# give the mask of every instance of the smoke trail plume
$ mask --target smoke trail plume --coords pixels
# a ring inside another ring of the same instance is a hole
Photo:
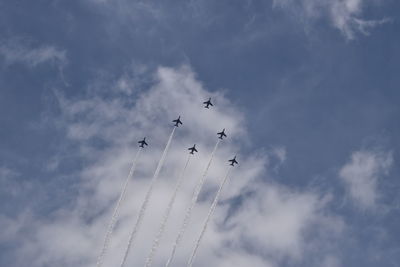
[[[140,154],[142,150],[141,146],[136,154],[132,163],[130,171],[123,186],[118,200],[113,212],[104,241],[100,254],[97,260],[96,266],[101,267],[103,264],[104,258],[107,252],[109,243],[119,215],[119,209],[122,202],[125,196],[125,195],[129,182],[131,179],[136,168],[136,164]]]
[[[189,223],[192,211],[197,201],[198,197],[206,178],[209,169],[217,149],[220,142],[219,138],[211,154],[209,161],[203,174],[197,184],[193,193],[192,198],[190,205],[186,211],[182,226],[181,227],[177,237],[173,245],[172,251],[170,256],[166,264],[166,267],[169,267],[175,255],[176,251],[177,248],[182,239],[188,224]]]
[[[130,234],[128,242],[123,258],[121,262],[120,267],[124,266],[131,248],[134,245],[133,242],[140,227],[147,208],[148,203],[150,199],[153,189],[154,186],[164,162],[175,131],[176,127],[174,127],[170,135],[167,143],[162,155],[152,179],[144,200],[141,207],[135,224]]]
[[[192,253],[187,265],[188,267],[192,267],[194,259],[197,253],[200,244],[206,230],[209,222],[214,212],[223,188],[229,176],[230,170],[233,168],[231,167],[230,166],[225,177],[222,181],[215,197],[209,211],[201,232],[195,244],[195,246]]]
[[[171,211],[177,195],[181,187],[182,183],[184,179],[186,170],[189,163],[192,155],[190,153],[182,170],[176,183],[174,192],[169,202],[166,210],[164,214],[157,234],[153,242],[153,244],[150,252],[146,260],[146,264],[145,265],[146,267],[150,267],[152,264],[153,259],[157,249],[159,245],[160,239],[161,239],[163,234]]]

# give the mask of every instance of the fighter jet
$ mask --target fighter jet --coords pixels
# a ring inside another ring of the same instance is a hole
[[[172,121],[173,122],[176,124],[173,126],[178,127],[179,127],[179,124],[183,124],[182,123],[180,119],[180,115],[177,119]]]
[[[188,153],[193,154],[195,153],[193,152],[198,152],[198,150],[196,148],[196,144],[194,144],[194,146],[187,149],[191,151]]]
[[[227,137],[227,135],[225,133],[225,128],[222,130],[223,131],[216,134],[220,136],[218,138],[222,140],[224,138],[222,137]]]
[[[227,161],[232,163],[229,164],[232,166],[234,166],[235,164],[239,164],[238,163],[236,160],[236,156],[232,159]]]
[[[137,142],[141,145],[138,145],[142,148],[144,148],[145,144],[147,147],[148,145],[146,141],[146,137],[144,137],[143,140]]]
[[[213,106],[213,104],[211,102],[211,96],[208,101],[203,102],[203,103],[205,106],[203,107],[209,109],[209,106]]]

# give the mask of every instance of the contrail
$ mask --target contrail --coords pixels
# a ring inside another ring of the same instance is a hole
[[[198,197],[206,178],[209,169],[216,151],[220,142],[220,138],[216,144],[211,154],[209,161],[205,170],[202,176],[198,182],[193,193],[191,203],[186,212],[183,223],[181,227],[177,237],[173,245],[172,251],[170,256],[166,264],[166,267],[169,267],[175,255],[177,247],[179,244],[185,232],[187,226],[190,220],[191,214],[194,207],[197,201]]]
[[[206,220],[205,220],[203,228],[195,244],[195,246],[192,253],[187,265],[188,267],[192,267],[193,263],[195,257],[201,241],[207,228],[209,222],[211,217],[213,214],[217,205],[220,195],[225,184],[229,176],[230,170],[233,168],[231,167],[230,166],[225,177],[222,181],[208,213]]]
[[[103,265],[104,258],[107,252],[109,243],[114,229],[119,215],[119,209],[122,202],[125,196],[125,195],[129,182],[131,179],[136,168],[136,164],[142,149],[140,146],[139,149],[136,154],[132,163],[130,171],[123,186],[118,200],[113,212],[104,241],[100,254],[97,260],[96,266],[99,267]]]
[[[161,158],[157,166],[156,170],[150,183],[150,185],[145,197],[145,198],[140,209],[137,220],[130,234],[128,242],[123,258],[121,262],[120,267],[124,266],[128,256],[130,249],[133,244],[134,239],[141,225],[147,206],[148,203],[152,193],[154,185],[157,180],[159,174],[164,162],[170,145],[175,131],[176,127],[174,127],[169,137],[168,141],[164,150]]]
[[[182,170],[176,183],[174,192],[169,202],[166,210],[164,214],[157,234],[153,242],[153,244],[150,252],[146,260],[146,264],[145,265],[146,267],[150,267],[152,264],[153,259],[157,249],[159,245],[160,239],[161,239],[163,234],[171,211],[177,195],[181,187],[182,183],[184,179],[186,170],[191,158],[192,154],[189,154],[186,162]]]

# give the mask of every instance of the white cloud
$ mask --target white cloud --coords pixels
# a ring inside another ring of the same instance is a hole
[[[120,262],[130,229],[136,217],[151,177],[171,129],[171,120],[181,113],[184,125],[178,129],[164,168],[161,173],[135,246],[130,255],[128,265],[133,266],[143,265],[174,184],[177,175],[187,155],[187,147],[196,142],[199,152],[189,167],[188,174],[171,216],[166,233],[156,256],[154,266],[162,266],[168,256],[186,207],[190,200],[194,184],[203,170],[216,139],[216,132],[223,128],[227,128],[228,138],[222,142],[209,173],[209,178],[193,215],[192,222],[178,252],[175,265],[184,266],[206,215],[217,186],[227,168],[227,159],[237,153],[241,164],[234,170],[224,190],[222,199],[199,250],[195,266],[278,266],[279,262],[288,258],[299,262],[305,255],[306,247],[311,243],[325,242],[305,233],[321,228],[328,232],[333,232],[331,216],[324,210],[326,203],[318,194],[310,192],[298,192],[271,182],[266,175],[266,155],[240,155],[241,140],[248,136],[244,124],[244,115],[220,92],[212,93],[206,90],[189,67],[175,68],[159,68],[154,76],[153,87],[141,94],[133,105],[127,97],[102,98],[91,95],[84,99],[69,99],[59,96],[60,104],[63,115],[58,120],[65,128],[68,138],[79,145],[79,152],[85,165],[80,172],[79,192],[74,203],[68,203],[46,218],[25,221],[30,230],[14,238],[21,240],[21,249],[15,252],[20,266],[88,266],[93,265],[101,246],[111,212],[123,181],[126,177],[131,160],[137,149],[137,140],[147,135],[150,146],[143,153],[138,166],[138,171],[128,190],[127,198],[122,206],[120,220],[114,235],[105,266],[116,266]],[[215,107],[209,110],[203,108],[201,102],[210,96],[214,99]],[[242,204],[237,206],[236,198],[242,199]],[[101,141],[103,145],[99,146],[94,143]]]
[[[270,267],[275,266],[271,263],[270,263],[266,260],[261,258],[256,255],[252,255],[247,253],[240,253],[231,252],[231,253],[223,255],[219,260],[216,266],[221,267],[228,267],[237,266],[244,267],[248,266],[255,267]]]
[[[319,212],[325,203],[319,198],[315,194],[299,193],[292,191],[287,188],[269,184],[263,185],[255,184],[258,188],[257,193],[253,196],[248,198],[237,215],[232,221],[236,227],[241,237],[238,241],[244,240],[252,245],[263,254],[271,257],[282,258],[288,257],[295,258],[301,258],[302,252],[304,252],[305,244],[304,234],[311,225],[315,227],[320,224],[319,219]]]
[[[387,18],[375,20],[367,20],[362,18],[363,11],[367,5],[375,4],[376,0],[332,0],[328,1],[312,0],[303,0],[299,1],[289,0],[274,0],[274,6],[291,10],[301,17],[305,21],[313,20],[323,18],[327,18],[332,24],[336,28],[348,39],[354,39],[357,32],[368,35],[370,30],[375,27],[389,21]]]
[[[11,39],[9,40],[0,40],[0,56],[3,57],[6,64],[24,63],[31,67],[34,67],[40,64],[47,62],[62,64],[66,63],[66,50],[61,50],[53,46],[46,45],[42,46],[34,47],[28,42],[26,40],[18,39]]]
[[[354,152],[351,156],[351,160],[342,167],[339,173],[340,178],[345,184],[348,192],[350,196],[359,207],[364,209],[367,208],[374,208],[379,200],[379,188],[378,181],[385,175],[387,175],[393,162],[392,153],[388,152],[362,150]]]

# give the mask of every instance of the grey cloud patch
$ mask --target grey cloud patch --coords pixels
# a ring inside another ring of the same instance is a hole
[[[0,40],[0,55],[4,60],[5,64],[10,65],[8,64],[22,63],[27,65],[31,67],[34,67],[40,64],[47,62],[59,64],[65,64],[67,60],[66,55],[66,51],[49,45],[36,46],[32,45],[27,41],[23,39],[11,39],[9,40]]]
[[[333,26],[339,30],[346,38],[350,40],[355,38],[357,33],[368,35],[371,29],[375,28],[375,27],[390,21],[389,19],[385,18],[374,20],[367,20],[362,17],[365,7],[376,2],[371,0],[333,0],[329,1],[309,0],[294,1],[292,0],[274,0],[273,6],[291,10],[300,16],[303,21],[311,21],[324,18],[328,18]]]
[[[356,205],[357,206],[363,209],[368,209],[375,208],[379,200],[380,193],[379,190],[379,180],[388,174],[393,162],[393,157],[391,152],[367,150],[361,150],[352,153],[350,161],[345,164],[340,170],[339,175],[340,179],[344,182],[349,195]]]

